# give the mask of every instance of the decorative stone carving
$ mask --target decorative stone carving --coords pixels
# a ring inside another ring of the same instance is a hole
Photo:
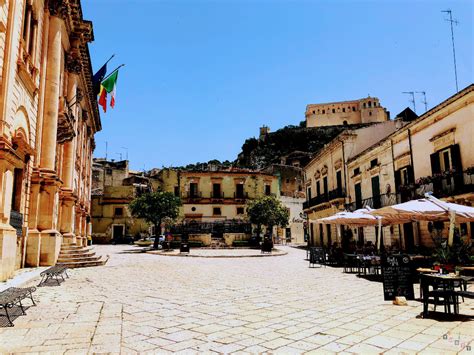
[[[69,15],[70,11],[70,5],[68,0],[49,0],[48,3],[48,8],[51,15],[54,16],[60,17],[64,19]]]
[[[326,175],[328,172],[328,167],[325,165],[321,170],[321,174],[324,175]]]
[[[65,98],[61,96],[59,104],[58,120],[57,135],[57,140],[58,144],[61,144],[71,140],[75,137],[76,134],[74,130],[74,117],[72,111],[69,107]]]
[[[82,61],[79,55],[78,55],[74,53],[68,53],[66,57],[66,69],[69,73],[76,74],[80,74],[82,69]]]
[[[84,94],[82,89],[78,87],[76,93],[76,102],[80,103],[80,101],[81,103],[84,97]]]

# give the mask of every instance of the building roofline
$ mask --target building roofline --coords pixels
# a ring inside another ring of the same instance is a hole
[[[423,114],[413,121],[407,124],[400,129],[393,132],[389,135],[383,139],[377,142],[363,151],[351,158],[347,160],[347,163],[351,163],[357,159],[361,156],[365,154],[370,150],[375,148],[381,145],[401,132],[410,129],[411,127],[433,115],[435,113],[464,96],[473,91],[474,91],[474,84],[471,84],[466,87],[453,95],[449,97]]]
[[[375,99],[379,100],[379,98],[377,97],[367,96],[367,97],[359,99],[342,101],[333,102],[321,103],[309,104],[305,107],[308,107],[326,105],[344,104],[349,103],[358,103],[362,101],[370,98],[371,99]]]

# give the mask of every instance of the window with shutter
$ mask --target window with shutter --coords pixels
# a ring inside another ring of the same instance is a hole
[[[462,170],[462,163],[461,159],[460,150],[459,144],[455,144],[450,147],[451,158],[452,166],[457,172],[461,172]]]
[[[430,155],[431,164],[432,176],[441,172],[441,168],[440,164],[439,153],[437,152]]]

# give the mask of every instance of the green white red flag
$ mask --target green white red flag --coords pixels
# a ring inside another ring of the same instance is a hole
[[[98,102],[100,106],[102,106],[104,112],[106,112],[107,104],[107,94],[111,94],[110,105],[113,109],[115,105],[116,87],[118,76],[118,68],[104,80],[102,82],[100,88],[99,100]]]

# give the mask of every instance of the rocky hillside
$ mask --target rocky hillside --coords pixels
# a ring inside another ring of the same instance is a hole
[[[351,129],[360,128],[369,124],[357,124],[359,125],[341,126],[332,126],[313,128],[309,128],[298,126],[287,126],[274,132],[267,134],[264,139],[250,138],[246,140],[242,147],[242,150],[235,162],[237,166],[253,168],[254,169],[261,169],[266,167],[271,164],[280,163],[281,157],[285,156],[295,151],[308,152],[314,154],[320,150],[324,145],[328,143],[344,130],[349,128]]]

